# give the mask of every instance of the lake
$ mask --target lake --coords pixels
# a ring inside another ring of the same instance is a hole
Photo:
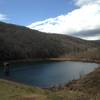
[[[21,64],[21,63],[10,65],[10,74],[9,79],[19,82],[30,85],[34,86],[45,87],[50,87],[54,85],[63,85],[74,79],[79,79],[81,75],[82,76],[92,71],[100,65],[93,63],[76,62],[70,61],[54,62],[49,62],[45,61],[47,62],[39,62],[29,63]],[[5,78],[4,76],[3,69],[1,66],[0,71],[0,76],[1,78]]]

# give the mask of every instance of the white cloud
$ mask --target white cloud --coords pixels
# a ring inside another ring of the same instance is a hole
[[[8,20],[7,16],[3,14],[0,14],[0,21],[3,21]]]
[[[68,13],[65,15],[61,15],[55,18],[50,18],[43,21],[41,21],[35,22],[28,26],[29,28],[34,29],[45,32],[56,33],[64,34],[68,34],[75,33],[87,30],[91,30],[100,28],[100,0],[74,0],[76,1],[76,5],[80,6],[79,7],[78,9],[74,9],[73,11]]]
[[[90,40],[100,40],[100,35],[96,36],[95,36],[83,37],[83,39]]]
[[[89,5],[94,4],[99,4],[100,6],[100,0],[73,0],[76,1],[76,5],[79,6]]]

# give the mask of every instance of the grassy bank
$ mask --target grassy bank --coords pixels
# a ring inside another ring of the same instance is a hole
[[[21,100],[19,99],[25,96],[37,96],[42,98],[42,95],[44,95],[45,91],[39,88],[36,88],[24,85],[9,81],[5,80],[2,80],[1,78],[0,83],[0,100],[17,100],[15,99]]]
[[[78,80],[74,81],[71,82],[62,88],[62,87],[49,89],[45,90],[47,89],[41,89],[36,87],[32,87],[28,86],[13,82],[5,80],[0,79],[0,100],[100,100],[100,68],[97,68],[96,70],[92,72]]]
[[[0,100],[80,100],[77,98],[88,97],[84,95],[84,93],[76,91],[68,90],[66,89],[54,91],[48,90],[44,90],[39,88],[35,88],[27,86],[26,86],[19,84],[14,83],[9,81],[4,80],[0,80]]]

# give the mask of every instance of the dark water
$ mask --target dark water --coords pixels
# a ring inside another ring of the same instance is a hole
[[[63,61],[65,62],[40,62],[34,63],[22,64],[18,64],[10,65],[10,74],[9,79],[14,80],[18,82],[24,83],[30,85],[44,87],[49,87],[53,85],[63,85],[70,81],[74,79],[77,79],[81,77],[79,76],[81,76],[88,73],[92,71],[99,66],[98,65],[98,64],[91,63],[75,62],[67,61]],[[4,78],[4,75],[3,70],[4,69],[0,68],[0,77]]]

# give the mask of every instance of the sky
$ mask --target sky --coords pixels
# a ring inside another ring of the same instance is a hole
[[[91,40],[95,40],[100,39],[100,0],[0,0],[0,21],[21,25],[44,32],[51,33],[51,34],[54,33],[70,35],[82,38],[83,39]]]

